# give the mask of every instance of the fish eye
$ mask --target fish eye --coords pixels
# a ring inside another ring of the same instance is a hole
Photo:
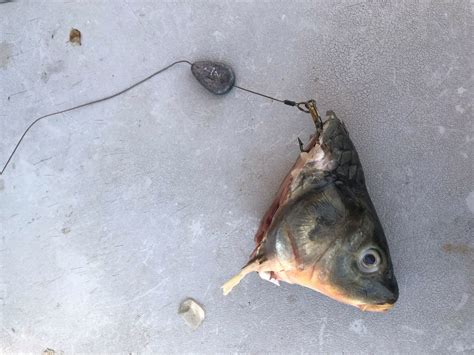
[[[381,258],[380,254],[377,250],[373,249],[366,249],[360,254],[359,261],[359,267],[362,271],[367,272],[372,272],[377,271],[381,263]]]
[[[363,263],[366,265],[370,266],[376,263],[376,258],[373,254],[369,253],[368,253],[364,255],[363,259]]]

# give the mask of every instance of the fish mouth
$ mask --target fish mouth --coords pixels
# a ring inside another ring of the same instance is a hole
[[[304,270],[295,270],[283,272],[275,272],[276,280],[284,281],[291,284],[297,284],[309,288],[340,302],[357,308],[362,311],[373,312],[387,312],[393,308],[398,298],[398,294],[385,298],[379,298],[378,301],[373,300],[371,301],[365,299],[353,298],[346,294],[335,286],[324,282],[316,282],[313,276],[319,274],[319,270],[307,269]]]
[[[392,289],[387,289],[387,292],[390,293],[387,298],[383,298],[378,302],[356,304],[354,305],[363,311],[378,312],[385,312],[393,308],[395,304],[398,299],[398,284],[392,284]]]
[[[356,307],[363,311],[376,312],[386,312],[393,308],[395,302],[394,303],[390,303],[370,304],[364,304],[356,305]]]

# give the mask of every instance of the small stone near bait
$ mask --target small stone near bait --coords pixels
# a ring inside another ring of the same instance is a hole
[[[78,29],[72,28],[69,35],[69,42],[74,45],[82,45],[81,38],[82,37],[81,33]]]
[[[195,331],[200,325],[205,317],[205,313],[203,308],[195,301],[191,298],[187,298],[181,303],[179,307],[178,312],[183,318],[186,324]]]
[[[192,64],[191,71],[200,84],[213,94],[220,95],[228,93],[234,85],[235,81],[235,76],[231,67],[223,63],[208,61],[200,61]]]

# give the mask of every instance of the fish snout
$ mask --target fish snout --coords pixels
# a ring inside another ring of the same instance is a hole
[[[385,290],[385,302],[392,305],[398,300],[399,294],[399,290],[397,282],[395,278],[393,277],[387,282],[386,282],[384,286]]]
[[[399,293],[398,285],[395,278],[391,278],[372,285],[367,290],[366,297],[364,297],[364,301],[362,303],[355,305],[359,308],[364,311],[381,312],[387,311],[392,308],[398,299]]]
[[[387,311],[392,308],[398,299],[399,295],[399,291],[397,282],[395,278],[393,278],[381,284],[376,289],[375,296],[369,304],[362,305],[360,308],[363,310],[367,311],[382,312]]]

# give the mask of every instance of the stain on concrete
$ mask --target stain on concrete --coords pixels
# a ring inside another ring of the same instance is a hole
[[[466,198],[466,203],[470,212],[474,214],[474,190],[473,192],[472,190]]]
[[[456,311],[460,311],[466,304],[470,296],[469,294],[464,292],[461,297],[461,298],[460,302],[456,305],[455,309]]]
[[[65,65],[63,60],[59,60],[57,61],[56,61],[47,65],[47,71],[50,73],[58,73],[64,70]]]
[[[368,332],[363,320],[362,319],[358,319],[351,322],[349,329],[356,334],[360,336],[366,335]]]
[[[49,79],[48,74],[47,72],[42,72],[41,76],[41,80],[45,83],[47,83]]]
[[[9,62],[12,55],[13,45],[10,43],[3,41],[4,42],[0,42],[0,68],[6,68]]]
[[[463,114],[465,113],[465,109],[464,108],[462,105],[458,104],[459,105],[455,105],[455,108],[458,113]]]
[[[42,72],[41,76],[41,80],[46,83],[47,83],[52,75],[55,74],[59,73],[63,71],[65,67],[64,61],[63,60],[59,60],[52,63],[50,63],[45,66],[45,70]]]
[[[67,227],[65,227],[61,229],[61,232],[66,235],[67,234],[71,232],[71,228]]]
[[[409,325],[402,325],[401,328],[402,329],[419,336],[423,335],[425,332],[423,330],[408,326]]]
[[[473,248],[465,244],[457,244],[447,243],[443,245],[442,249],[447,253],[452,254],[456,254],[467,255],[472,253],[473,252]]]

